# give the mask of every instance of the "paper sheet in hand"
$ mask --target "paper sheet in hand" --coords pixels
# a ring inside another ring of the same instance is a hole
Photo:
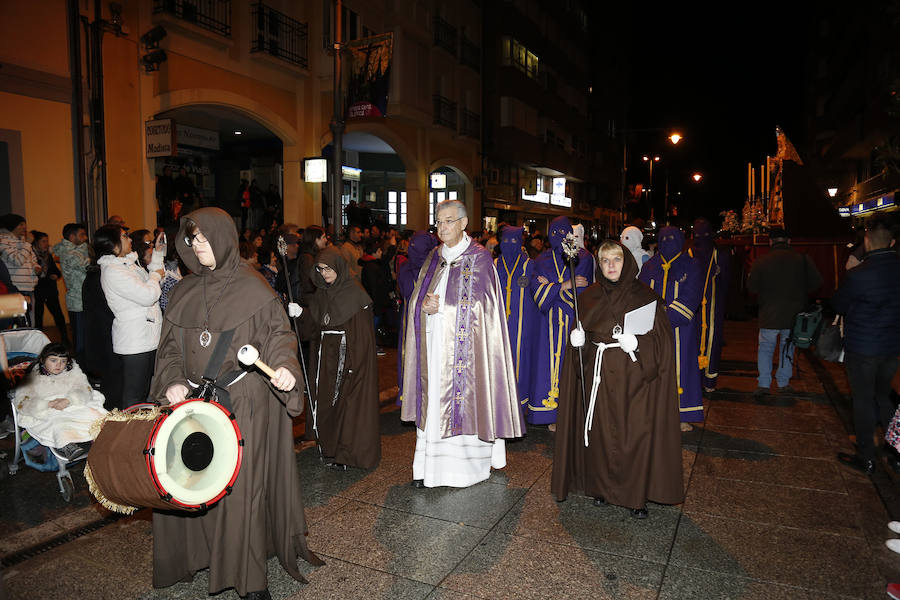
[[[650,331],[653,327],[655,319],[656,305],[656,300],[646,305],[625,314],[623,332],[627,334],[642,335]]]

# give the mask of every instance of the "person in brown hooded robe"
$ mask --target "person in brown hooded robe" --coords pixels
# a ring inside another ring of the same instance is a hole
[[[319,253],[309,275],[316,288],[301,316],[301,336],[310,340],[310,386],[313,399],[308,420],[312,425],[326,464],[334,468],[344,469],[347,465],[362,468],[373,468],[378,465],[381,456],[379,418],[379,392],[372,301],[357,279],[352,277],[341,252],[336,247],[327,247]]]
[[[298,555],[313,565],[325,564],[306,547],[307,526],[293,444],[291,417],[302,413],[303,403],[296,340],[281,302],[266,281],[248,264],[240,260],[237,232],[231,216],[217,208],[202,208],[182,218],[175,244],[179,255],[192,272],[173,288],[164,320],[150,396],[165,404],[201,395],[198,388],[220,338],[234,332],[217,375],[215,392],[220,402],[233,411],[244,441],[242,465],[231,492],[211,508],[195,512],[153,511],[153,586],[165,587],[190,578],[196,572],[208,567],[210,594],[233,586],[241,597],[268,599],[266,559],[276,554],[283,568],[296,580],[306,582],[296,566]],[[253,367],[228,386],[227,381],[243,372],[236,353],[243,344],[252,344],[259,352],[261,360],[276,371],[271,379]]]
[[[675,505],[683,500],[682,459],[674,343],[665,305],[649,287],[636,279],[638,268],[631,252],[618,242],[607,239],[598,250],[599,267],[602,277],[577,296],[581,326],[572,331],[561,374],[559,405],[551,488],[558,501],[564,501],[571,489],[595,497],[594,504],[600,506],[607,502],[629,508],[635,518],[647,518],[646,501]],[[625,313],[657,301],[653,327],[644,335],[622,334]],[[583,367],[579,363],[578,345],[582,345]],[[580,377],[584,378],[585,394],[583,398]],[[586,428],[585,414],[593,415]]]

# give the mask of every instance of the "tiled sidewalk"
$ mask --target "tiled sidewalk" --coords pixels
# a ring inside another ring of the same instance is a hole
[[[797,394],[754,400],[756,337],[755,322],[728,323],[720,390],[709,397],[706,424],[683,436],[682,456],[687,495],[682,506],[650,506],[650,519],[637,522],[623,507],[594,507],[590,498],[574,496],[558,504],[549,492],[553,433],[532,427],[524,440],[507,444],[509,465],[486,482],[466,489],[414,489],[409,485],[415,430],[399,423],[397,411],[382,414],[383,463],[374,471],[335,472],[322,467],[312,447],[297,454],[307,502],[310,547],[326,561],[326,567],[304,570],[311,583],[302,586],[289,578],[274,559],[269,564],[272,598],[428,598],[450,600],[469,598],[757,598],[761,599],[884,598],[887,580],[900,581],[900,558],[882,544],[891,535],[885,526],[897,506],[895,477],[882,467],[871,479],[839,465],[833,456],[838,450],[853,451],[847,428],[847,390],[842,367],[799,358],[800,372],[791,383]],[[44,599],[65,598],[206,598],[206,575],[200,572],[192,583],[152,591],[150,529],[146,510],[3,569],[12,598]],[[0,483],[0,555],[14,556],[18,550],[101,518],[105,514],[85,497],[83,476],[76,475],[77,498],[73,507],[50,506],[44,495],[56,494],[54,476],[26,470]],[[396,364],[391,354],[379,360],[385,370]],[[215,598],[238,598],[232,590]]]

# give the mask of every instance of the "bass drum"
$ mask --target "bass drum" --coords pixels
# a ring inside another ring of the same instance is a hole
[[[234,415],[217,402],[203,399],[188,399],[174,406],[148,408],[142,405],[128,413],[114,412],[99,423],[99,430],[88,457],[85,473],[91,491],[100,503],[112,511],[128,514],[142,507],[173,510],[203,510],[213,505],[230,492],[239,472],[242,460],[243,440]]]

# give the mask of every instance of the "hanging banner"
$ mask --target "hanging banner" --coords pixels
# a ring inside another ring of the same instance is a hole
[[[354,40],[346,45],[350,59],[349,79],[347,97],[347,118],[354,118],[386,116],[388,100],[392,55],[393,37],[391,33]]]

